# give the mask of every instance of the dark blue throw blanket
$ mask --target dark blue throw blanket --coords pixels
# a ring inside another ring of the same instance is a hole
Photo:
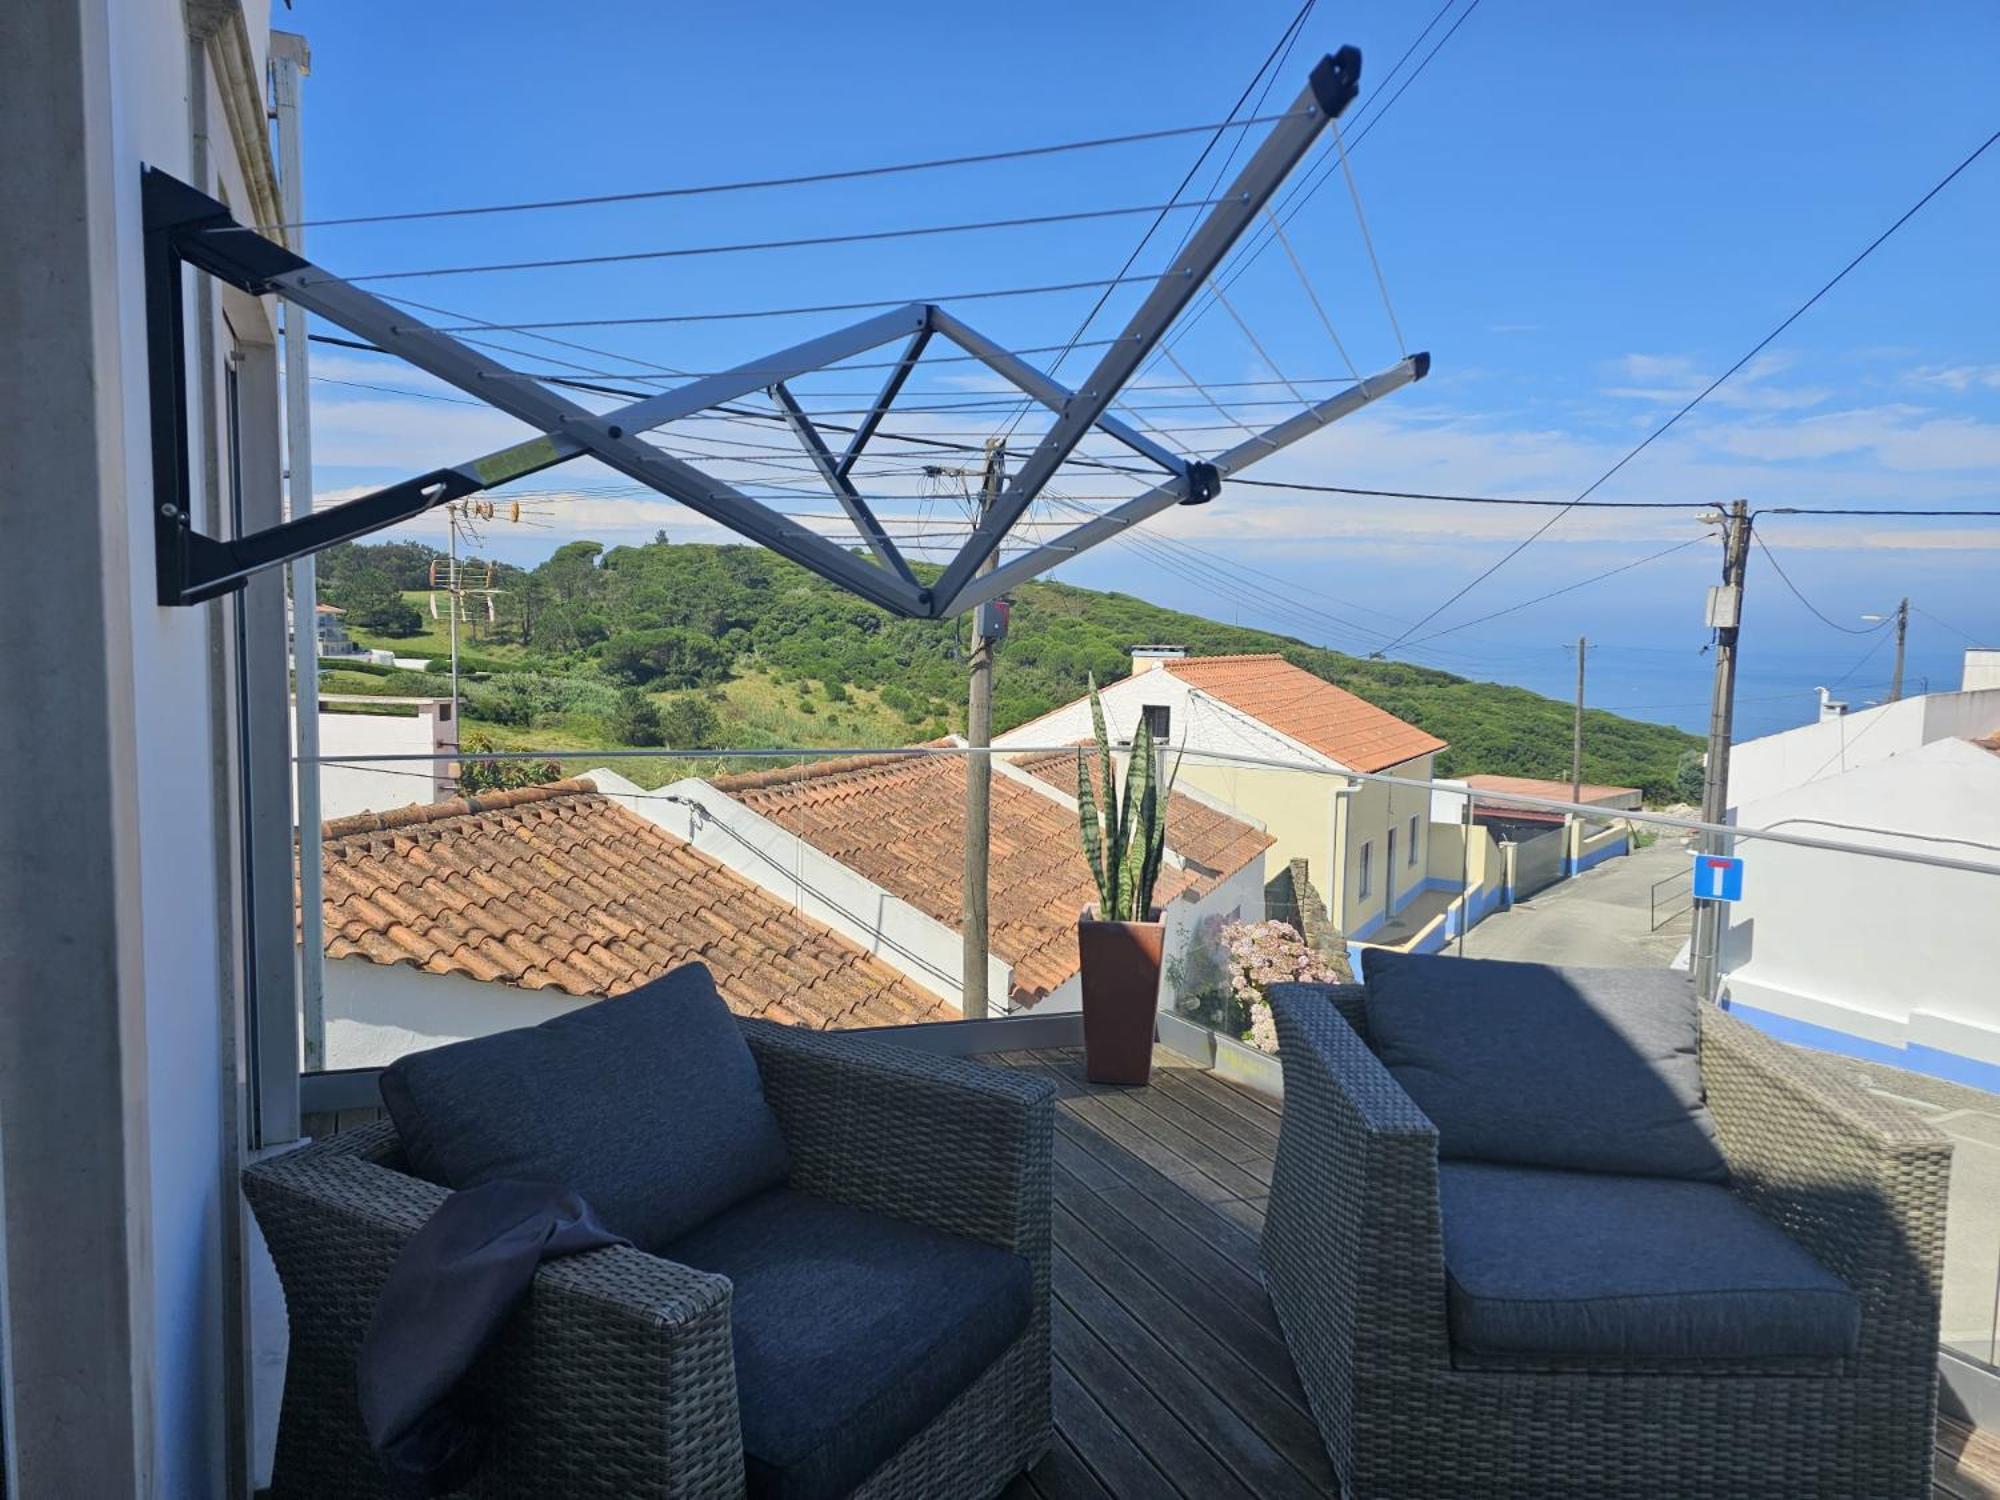
[[[527,1292],[542,1260],[630,1242],[606,1229],[579,1196],[557,1185],[502,1179],[452,1194],[405,1246],[381,1291],[358,1357],[358,1394],[364,1425],[398,1499],[442,1495],[468,1484],[482,1455],[477,1413],[456,1393],[460,1382]]]

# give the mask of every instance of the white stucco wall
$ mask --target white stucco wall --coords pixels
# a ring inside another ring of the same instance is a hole
[[[1733,809],[1757,803],[1812,780],[1830,778],[1946,738],[1975,738],[2000,730],[2000,686],[1979,691],[1921,695],[1731,745],[1728,798]]]
[[[2000,877],[1746,840],[1737,849],[1745,860],[1744,899],[1732,907],[1723,963],[1731,1002],[1889,1047],[1927,1047],[2000,1066]],[[1990,863],[2000,869],[2000,758],[1960,740],[1945,740],[1839,776],[1828,777],[1740,809],[1740,824]]]
[[[385,1066],[402,1056],[452,1042],[539,1023],[594,1002],[570,996],[559,990],[525,990],[453,974],[439,975],[403,964],[383,965],[360,957],[330,960],[325,964],[325,1004],[328,1068],[341,1069]]]
[[[451,797],[454,784],[447,761],[405,762],[319,766],[321,817],[327,821],[365,811],[380,811]],[[410,717],[321,711],[318,717],[321,756],[366,756],[423,754],[456,751],[456,738],[449,721],[449,703],[432,702]],[[292,735],[296,745],[296,707],[292,712]]]

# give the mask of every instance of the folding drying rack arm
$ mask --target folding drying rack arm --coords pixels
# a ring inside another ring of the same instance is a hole
[[[1429,357],[1419,355],[1286,421],[1210,463],[1186,460],[1107,413],[1110,404],[1323,129],[1352,102],[1360,54],[1349,47],[1317,64],[1305,91],[1274,127],[1077,390],[1070,390],[935,305],[917,302],[601,414],[319,267],[235,221],[225,206],[161,171],[143,173],[157,577],[162,604],[188,605],[232,591],[258,571],[401,522],[443,504],[582,457],[594,459],[900,616],[937,618],[957,614],[1171,504],[1200,504],[1214,497],[1224,476],[1425,373]],[[539,431],[534,438],[248,535],[221,540],[195,530],[190,474],[182,268],[191,267],[251,293],[280,296]],[[933,336],[945,338],[1055,413],[1055,421],[933,585],[922,584],[851,480],[852,471]],[[642,440],[640,435],[760,390],[769,391],[806,453],[870,549],[872,559],[797,524],[740,490]],[[1084,435],[1095,428],[1132,450],[1168,476],[1153,489],[988,575],[978,572]],[[905,343],[877,398],[837,457],[786,383],[900,339]]]

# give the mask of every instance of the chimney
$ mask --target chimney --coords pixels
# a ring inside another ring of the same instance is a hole
[[[1847,714],[1849,707],[1847,702],[1833,699],[1828,688],[1821,686],[1816,689],[1819,699],[1819,721],[1824,722],[1842,717]]]
[[[1186,646],[1162,644],[1143,644],[1133,646],[1130,651],[1132,675],[1137,675],[1156,668],[1166,661],[1184,659],[1188,655]]]

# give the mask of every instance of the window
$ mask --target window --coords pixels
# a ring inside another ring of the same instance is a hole
[[[1370,896],[1372,887],[1372,867],[1373,845],[1372,841],[1364,841],[1360,850],[1358,885],[1358,897],[1364,899]]]
[[[1144,720],[1156,744],[1166,744],[1169,738],[1171,718],[1171,708],[1166,705],[1146,705],[1143,709]]]
[[[1411,867],[1418,863],[1419,843],[1419,815],[1411,815],[1408,824],[1408,839],[1407,862]]]

